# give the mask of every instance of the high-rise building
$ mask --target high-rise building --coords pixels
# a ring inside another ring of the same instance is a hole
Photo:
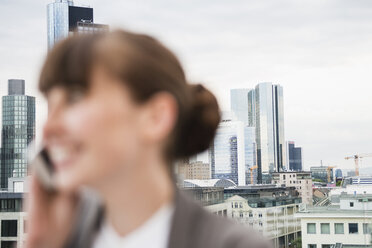
[[[249,115],[248,106],[249,106],[248,101],[249,98],[248,95],[251,89],[242,88],[244,89],[231,89],[230,92],[231,110],[235,115],[238,121],[244,122],[245,155],[245,171],[246,183],[257,183],[257,169],[251,170],[256,164],[256,142],[255,137],[256,137],[254,125],[249,125],[248,119],[249,121],[248,113]],[[251,178],[251,173],[253,174]],[[253,182],[250,181],[253,179]]]
[[[261,83],[248,93],[248,125],[256,127],[257,162],[258,168],[258,182],[262,182],[262,173],[265,173],[282,171],[286,161],[285,156],[284,126],[283,93],[283,88],[279,85],[274,85],[271,83]]]
[[[100,24],[93,23],[89,21],[79,21],[78,23],[77,21],[76,32],[79,33],[94,33],[101,32],[105,30],[108,30],[108,25]]]
[[[336,169],[335,173],[335,177],[338,178],[342,178],[343,177],[342,170],[340,169]]]
[[[108,29],[108,25],[96,24],[94,23],[93,14],[93,8],[87,7],[74,6],[73,1],[67,0],[54,0],[56,1],[47,5],[47,28],[48,44],[48,48],[51,49],[55,43],[62,39],[66,38],[70,33],[79,32],[90,32],[90,33]]]
[[[291,171],[302,171],[302,148],[300,147],[295,147],[295,142],[293,141],[288,141],[286,145],[287,151],[287,169]]]
[[[245,143],[244,141],[245,149],[245,169],[246,183],[249,184],[256,184],[257,182],[257,169],[255,166],[257,165],[256,154],[256,142],[255,127],[251,127],[245,126],[244,129],[244,133]],[[252,178],[252,183],[251,181]]]
[[[243,122],[246,127],[248,124],[248,94],[251,89],[246,89],[242,88],[244,89],[231,89],[230,92],[230,96],[231,110],[235,115],[238,120]]]
[[[25,177],[27,174],[27,161],[26,154],[28,145],[35,137],[35,97],[25,95],[25,81],[18,79],[10,79],[8,82],[8,95],[2,97],[2,131],[1,154],[1,170],[0,184],[2,189],[6,189],[8,186],[8,178],[13,177]]]
[[[223,113],[222,120],[218,127],[214,140],[209,150],[209,159],[211,167],[211,173],[212,179],[230,179],[238,185],[245,185],[245,163],[244,126],[243,122],[236,120],[231,113]]]
[[[252,127],[256,127],[256,105],[255,90],[250,90],[248,93],[248,126]]]

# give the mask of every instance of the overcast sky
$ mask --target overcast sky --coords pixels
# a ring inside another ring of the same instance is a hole
[[[286,140],[293,140],[304,149],[305,168],[319,164],[321,159],[325,165],[336,165],[344,169],[353,167],[353,162],[344,160],[345,156],[360,153],[372,152],[372,0],[322,0],[294,1],[266,0],[186,0],[182,1],[168,0],[105,1],[93,0],[75,1],[75,5],[88,5],[94,8],[94,18],[97,23],[109,24],[111,28],[120,27],[152,34],[172,48],[184,64],[188,76],[191,81],[203,82],[216,94],[223,109],[230,110],[229,88],[251,88],[260,82],[272,82],[284,86],[285,118],[285,132]],[[0,0],[0,95],[7,95],[7,79],[12,78],[22,78],[26,80],[26,93],[37,97],[37,134],[40,138],[40,128],[46,116],[46,104],[37,91],[38,74],[47,50],[46,21],[46,4],[52,1],[40,0]],[[361,166],[372,165],[372,159],[365,158]]]

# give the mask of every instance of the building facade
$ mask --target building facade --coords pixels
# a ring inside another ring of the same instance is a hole
[[[77,22],[77,25],[75,31],[78,33],[96,33],[101,32],[105,30],[108,30],[108,25],[92,23],[91,21],[82,20],[84,21],[81,21]]]
[[[255,127],[251,127],[245,126],[244,130],[245,146],[245,168],[246,184],[256,184],[257,182],[257,156],[255,132]]]
[[[197,162],[191,162],[179,163],[177,166],[177,176],[178,176],[180,180],[191,179],[206,180],[211,179],[211,173],[210,166],[208,163],[204,163],[200,161],[195,161]]]
[[[302,238],[302,247],[311,248],[321,248],[342,247],[346,248],[350,247],[371,247],[372,217],[372,195],[368,194],[342,194],[336,198],[338,202],[332,202],[331,206],[307,208],[301,210],[297,215],[295,216],[301,220]]]
[[[275,247],[289,247],[290,242],[300,236],[300,221],[293,216],[301,206],[301,199],[297,190],[293,187],[286,187],[282,185],[267,184],[263,185],[236,186],[231,180],[208,180],[204,181],[196,180],[185,180],[185,188],[182,189],[198,201],[210,211],[215,214],[233,219],[239,223],[255,229],[272,241]]]
[[[182,185],[180,186],[183,188],[211,188],[215,187],[218,188],[227,188],[236,187],[237,185],[232,180],[228,179],[211,179],[207,180],[187,179],[185,180],[184,180]]]
[[[284,185],[287,187],[295,187],[296,189],[299,193],[299,195],[302,199],[302,203],[309,205],[313,205],[313,196],[312,181],[311,172],[280,172],[276,173],[272,173],[272,183],[275,184]]]
[[[209,160],[211,167],[211,179],[230,179],[239,185],[245,185],[245,155],[244,132],[244,126],[243,122],[235,120],[232,113],[224,113],[222,120],[219,125],[214,139],[209,150]]]
[[[317,179],[322,181],[324,182],[328,182],[328,173],[332,182],[334,180],[333,173],[333,168],[331,168],[324,166],[311,166],[310,169],[312,176],[313,179]]]
[[[340,169],[336,169],[335,173],[335,177],[338,178],[342,178],[343,177],[342,170]]]
[[[27,174],[27,159],[26,157],[28,144],[35,138],[35,97],[25,95],[25,81],[18,79],[10,79],[8,82],[8,95],[2,97],[2,129],[1,152],[1,163],[0,172],[1,170],[0,184],[2,189],[8,189],[8,178],[15,177],[25,177]]]
[[[302,148],[300,147],[296,147],[294,141],[288,141],[286,145],[287,151],[286,155],[287,161],[287,169],[291,171],[302,171],[303,165],[302,152]]]
[[[298,211],[300,204],[298,203],[285,204],[271,207],[257,207],[257,205],[249,203],[251,202],[240,196],[236,195],[229,198],[222,203],[211,205],[205,207],[211,212],[221,216],[225,216],[234,220],[248,227],[253,228],[262,234],[263,236],[272,241],[274,248],[285,247],[289,247],[290,242],[299,237],[301,232],[299,219],[295,217],[295,213]]]
[[[245,175],[246,179],[245,180],[247,184],[251,183],[256,184],[257,182],[257,167],[253,170],[252,168],[257,165],[257,159],[256,148],[257,150],[256,141],[256,131],[255,127],[249,124],[249,115],[248,117],[249,112],[248,107],[249,106],[248,101],[249,100],[248,95],[251,89],[247,89],[243,88],[244,89],[231,89],[230,92],[231,110],[235,115],[238,121],[244,122],[245,156]]]
[[[271,83],[261,83],[248,93],[248,123],[256,128],[257,161],[258,169],[258,182],[261,183],[262,179],[262,173],[267,173],[277,171],[282,171],[286,161],[285,154],[284,127],[283,89],[280,85],[274,85]]]
[[[93,8],[87,7],[74,6],[73,1],[67,0],[55,0],[55,2],[47,4],[47,27],[48,49],[51,49],[55,43],[67,37],[71,33],[77,32],[81,32],[85,33],[88,32],[92,33],[102,30],[108,30],[108,25],[96,24],[94,23],[93,14]]]
[[[8,192],[23,193],[29,192],[29,183],[31,179],[30,176],[26,176],[28,177],[12,177],[8,178]]]
[[[0,230],[0,248],[20,248],[24,247],[25,242],[27,233],[26,224],[27,216],[26,218],[27,213],[23,212],[23,208],[22,204],[23,200],[23,194],[19,193],[12,193],[0,192],[0,223],[1,221]]]
[[[243,122],[245,126],[248,126],[248,93],[249,93],[251,89],[247,89],[244,88],[240,89],[231,89],[230,92],[230,101],[231,109],[235,114],[238,120]]]
[[[224,202],[224,188],[222,187],[190,187],[188,188],[182,188],[183,193],[184,192],[192,198],[203,206],[205,206],[217,204]]]

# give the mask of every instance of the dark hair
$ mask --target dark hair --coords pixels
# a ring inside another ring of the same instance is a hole
[[[178,119],[165,151],[166,158],[171,160],[190,156],[207,149],[214,137],[220,118],[220,113],[217,101],[214,95],[200,84],[188,84],[182,66],[175,55],[157,40],[147,35],[120,30],[111,32],[95,34],[74,35],[55,45],[53,49],[49,52],[41,72],[39,88],[46,95],[53,87],[61,87],[69,93],[76,91],[84,93],[89,90],[91,72],[94,66],[101,65],[112,75],[117,78],[127,86],[133,95],[133,99],[139,103],[143,103],[150,99],[156,93],[166,91],[174,96],[178,104]]]

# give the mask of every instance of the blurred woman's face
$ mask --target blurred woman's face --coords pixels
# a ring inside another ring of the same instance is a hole
[[[125,175],[127,171],[131,170],[146,142],[142,134],[143,124],[141,113],[145,111],[142,106],[135,103],[131,98],[129,90],[121,83],[111,78],[102,70],[96,69],[93,73],[90,88],[86,94],[82,95],[67,92],[60,88],[55,88],[50,91],[47,96],[49,107],[49,116],[44,128],[44,140],[56,170],[55,177],[56,184],[58,189],[68,191],[77,189],[80,185],[96,185],[119,176]]]

